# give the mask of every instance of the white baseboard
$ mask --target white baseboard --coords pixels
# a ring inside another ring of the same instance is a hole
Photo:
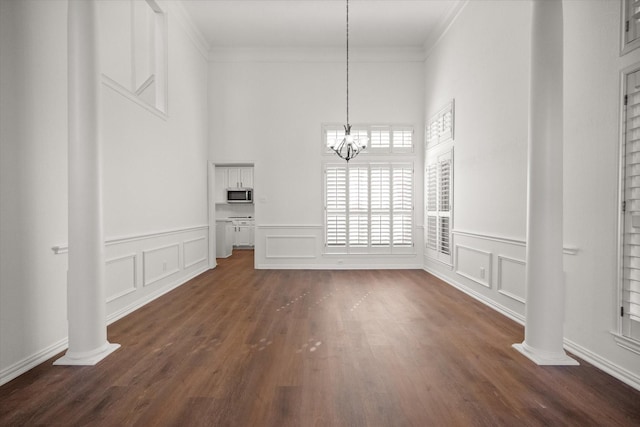
[[[640,376],[637,375],[607,360],[574,342],[564,338],[564,348],[571,353],[584,360],[617,379],[634,388],[640,391]]]
[[[68,348],[68,337],[61,340],[22,360],[15,363],[0,371],[0,386],[7,383],[56,355],[60,353]]]
[[[524,316],[494,301],[466,286],[427,267],[423,267],[424,270],[445,282],[446,283],[456,288],[475,299],[516,322],[524,326]]]
[[[145,298],[135,302],[107,316],[107,326],[131,313],[167,293],[175,289],[208,270],[208,265],[197,270],[191,274],[166,286],[151,294],[150,294]]]
[[[258,264],[255,269],[280,269],[287,270],[291,269],[322,270],[381,270],[404,269],[423,269],[423,266],[419,264]]]
[[[592,352],[576,343],[564,338],[564,349],[591,364],[617,379],[634,388],[640,391],[640,377],[633,373]],[[428,268],[424,266],[424,270],[486,305],[521,325],[525,325],[525,320],[523,316],[499,304],[450,278]]]
[[[5,384],[67,349],[68,347],[68,337],[65,338],[6,368],[0,371],[0,386]],[[107,317],[107,326],[131,313],[154,300],[165,294],[186,283],[190,280],[208,270],[207,265],[185,277],[177,280],[154,293],[150,294],[145,298],[130,305],[112,314]]]

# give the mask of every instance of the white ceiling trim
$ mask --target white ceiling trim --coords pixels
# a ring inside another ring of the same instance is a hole
[[[344,0],[179,0],[211,47],[228,48],[338,48],[344,44]],[[429,47],[439,36],[465,0],[353,0],[353,12],[350,17],[351,41],[353,47],[383,48],[400,47]]]
[[[180,25],[194,45],[206,60],[209,56],[210,46],[202,33],[194,22],[181,1],[161,1],[160,4],[164,11],[168,11],[168,20],[174,19]]]
[[[470,0],[459,0],[457,4],[452,8],[449,14],[437,29],[431,33],[430,38],[426,40],[424,44],[425,58],[428,58],[433,50],[453,25],[455,21],[467,5]]]
[[[209,61],[214,62],[344,62],[346,58],[346,52],[345,48],[265,48],[214,48],[209,51]],[[349,62],[423,62],[426,58],[424,49],[416,47],[405,47],[397,48],[350,48]]]

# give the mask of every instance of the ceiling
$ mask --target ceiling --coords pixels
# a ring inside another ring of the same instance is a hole
[[[182,0],[187,12],[212,48],[228,48],[333,47],[344,46],[346,26],[346,0]],[[357,48],[390,47],[423,47],[434,41],[447,24],[463,0],[351,0],[349,4],[349,15],[350,45]]]

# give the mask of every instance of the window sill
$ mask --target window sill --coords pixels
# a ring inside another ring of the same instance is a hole
[[[621,335],[615,332],[611,332],[617,345],[625,349],[640,355],[640,342],[636,340]]]
[[[417,257],[417,252],[400,253],[396,253],[366,252],[352,253],[354,252],[323,252],[322,256],[331,258],[332,257],[364,257],[362,256],[371,257],[371,256],[378,257],[396,257],[400,258],[409,257]]]

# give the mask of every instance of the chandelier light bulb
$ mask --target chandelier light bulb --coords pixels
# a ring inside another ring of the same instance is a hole
[[[364,136],[359,136],[361,137],[351,135],[351,125],[345,125],[345,135],[341,140],[330,147],[330,148],[334,150],[338,156],[344,159],[348,162],[359,154],[363,150],[367,148],[368,138]]]

